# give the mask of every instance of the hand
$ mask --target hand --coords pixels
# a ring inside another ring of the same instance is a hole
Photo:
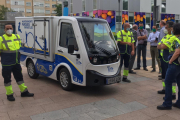
[[[170,62],[169,60],[169,64],[172,64],[171,60]]]
[[[126,43],[130,46],[132,46],[132,43],[128,43],[130,42]]]
[[[155,40],[155,43],[159,42]]]
[[[131,56],[134,56],[135,52],[133,50],[131,53]]]

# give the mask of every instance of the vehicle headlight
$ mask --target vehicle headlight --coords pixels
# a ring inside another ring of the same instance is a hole
[[[119,60],[119,55],[117,55],[117,60]]]
[[[93,63],[97,63],[97,58],[95,56],[93,59]]]

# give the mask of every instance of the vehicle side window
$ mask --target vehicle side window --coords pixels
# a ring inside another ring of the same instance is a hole
[[[59,45],[62,47],[68,48],[68,45],[74,45],[74,49],[77,51],[78,51],[78,47],[76,39],[72,25],[73,24],[67,23],[61,23],[61,29],[60,33],[61,31],[60,36]]]

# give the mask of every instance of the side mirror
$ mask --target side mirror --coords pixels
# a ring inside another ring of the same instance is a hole
[[[68,48],[68,53],[70,54],[74,53],[74,45],[69,45]]]

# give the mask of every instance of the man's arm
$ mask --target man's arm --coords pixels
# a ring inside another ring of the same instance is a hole
[[[118,41],[121,45],[126,45],[126,44],[130,46],[132,46],[132,44],[128,42]]]
[[[180,55],[180,49],[179,48],[175,50],[175,52],[169,62],[169,64],[173,64],[171,63],[176,60]]]

